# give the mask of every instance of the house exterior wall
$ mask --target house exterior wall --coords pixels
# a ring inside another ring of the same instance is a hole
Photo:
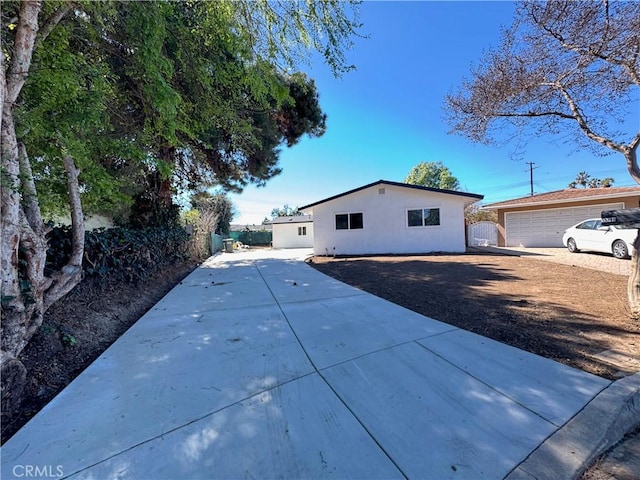
[[[85,231],[90,231],[95,230],[101,228],[113,228],[114,224],[113,220],[109,217],[102,215],[97,214],[95,215],[87,215],[84,219],[84,227]],[[57,224],[65,226],[69,226],[73,223],[69,214],[61,216],[56,216],[50,219],[44,219],[46,220],[50,220]]]
[[[415,190],[383,184],[373,186],[314,206],[314,254],[320,255],[395,254],[438,252],[465,252],[464,197],[444,193]],[[407,210],[423,208],[440,208],[440,226],[409,227],[407,221]],[[336,230],[335,214],[363,213],[363,229]]]
[[[635,208],[640,207],[640,196],[631,196],[619,198],[596,198],[586,201],[566,202],[549,205],[514,207],[501,209],[497,209],[498,219],[498,246],[507,246],[507,239],[505,215],[506,213],[539,211],[544,210],[552,210],[566,208],[570,208],[586,206],[594,206],[612,203],[621,203],[625,206],[622,208]]]
[[[313,222],[302,222],[300,223],[291,223],[273,224],[273,248],[280,248],[284,249],[289,248],[311,248],[314,244],[314,227]],[[304,228],[306,232],[306,235],[299,235],[299,228]]]

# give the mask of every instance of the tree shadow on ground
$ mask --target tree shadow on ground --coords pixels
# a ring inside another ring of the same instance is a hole
[[[318,270],[346,283],[429,317],[610,379],[614,379],[620,369],[592,357],[605,350],[622,348],[640,334],[640,328],[629,319],[625,301],[626,279],[620,276],[537,260],[497,255],[425,255],[421,256],[396,256],[331,259],[320,257],[309,263]]]

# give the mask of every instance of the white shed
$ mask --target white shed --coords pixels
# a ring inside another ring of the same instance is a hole
[[[301,215],[297,216],[287,216],[279,217],[269,222],[273,228],[273,235],[272,244],[273,248],[308,248],[313,247],[314,241],[314,235],[313,220],[311,215]]]
[[[381,180],[299,208],[307,213],[312,212],[314,225],[314,254],[322,255],[403,254],[437,252],[464,252],[466,248],[464,213],[465,206],[480,200],[484,196],[463,192],[438,189],[388,181]]]

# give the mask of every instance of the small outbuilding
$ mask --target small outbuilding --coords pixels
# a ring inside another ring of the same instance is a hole
[[[482,195],[458,191],[444,190],[383,180],[374,182],[302,207],[301,211],[313,214],[314,236],[313,248],[316,255],[404,254],[438,252],[462,252],[466,251],[464,211],[465,206],[482,199]]]
[[[498,245],[508,247],[562,247],[562,235],[566,229],[588,218],[600,217],[603,210],[614,210],[640,207],[640,187],[609,187],[605,188],[577,188],[554,191],[485,205],[483,208],[498,211]]]
[[[314,241],[314,229],[313,220],[311,215],[300,215],[296,216],[284,216],[275,218],[268,223],[272,226],[273,237],[272,244],[273,248],[308,248],[313,247]]]

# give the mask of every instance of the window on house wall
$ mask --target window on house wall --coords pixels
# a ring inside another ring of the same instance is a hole
[[[305,236],[307,235],[307,231],[306,226],[300,226],[302,227],[298,227],[298,235],[301,236]]]
[[[422,209],[411,209],[407,211],[407,224],[409,227],[430,226],[440,226],[440,208],[424,208]]]
[[[336,230],[359,229],[363,229],[363,213],[335,214],[335,222]]]

